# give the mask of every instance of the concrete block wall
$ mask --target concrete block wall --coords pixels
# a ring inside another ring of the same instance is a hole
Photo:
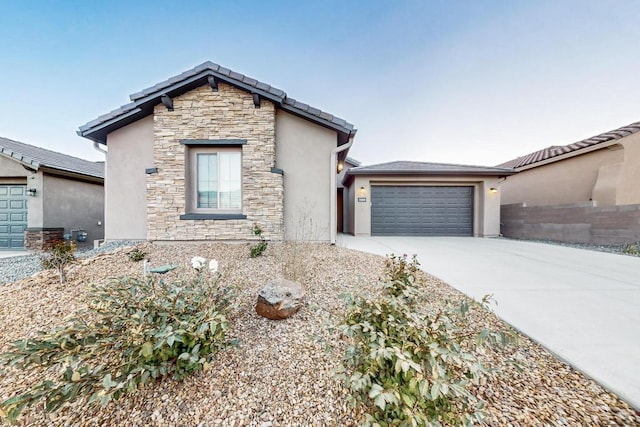
[[[598,207],[593,203],[582,203],[580,204],[544,206],[527,206],[523,204],[501,205],[501,234],[506,237],[526,239],[533,239],[550,240],[564,242],[602,244],[621,244],[632,243],[640,241],[640,204]]]

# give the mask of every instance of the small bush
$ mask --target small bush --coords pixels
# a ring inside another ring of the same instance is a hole
[[[477,304],[464,302],[458,305],[448,302],[435,310],[422,305],[416,276],[418,263],[415,257],[409,262],[407,258],[390,255],[386,265],[387,280],[381,297],[375,299],[359,298],[353,300],[341,329],[351,342],[344,357],[342,377],[351,393],[352,403],[362,405],[367,413],[363,425],[384,426],[464,425],[481,421],[483,403],[469,391],[472,383],[477,383],[487,371],[473,351],[479,346],[489,342],[504,343],[511,340],[509,335],[484,330],[477,334],[471,331],[467,315]]]
[[[259,242],[255,245],[250,247],[250,257],[255,258],[262,255],[264,251],[265,251],[267,247],[267,243],[264,238],[263,231],[257,223],[253,227],[253,234],[259,238]]]
[[[624,246],[622,251],[624,254],[636,256],[640,256],[640,241],[639,243],[629,244],[628,244]]]
[[[147,255],[147,253],[138,248],[134,248],[129,254],[129,258],[131,261],[138,262],[142,260],[144,260]]]
[[[51,249],[51,251],[41,256],[41,264],[44,269],[54,269],[58,272],[60,279],[60,283],[66,283],[66,267],[70,264],[77,260],[74,254],[76,247],[75,242],[67,243],[69,242],[60,242]]]
[[[92,287],[90,308],[64,326],[47,332],[41,332],[37,338],[16,341],[9,352],[0,356],[3,363],[26,369],[33,365],[56,367],[57,378],[41,381],[24,393],[1,402],[0,409],[11,423],[16,421],[22,410],[43,400],[47,412],[55,411],[67,402],[88,396],[88,404],[106,404],[153,381],[168,376],[178,380],[198,370],[207,369],[215,353],[226,344],[225,338],[229,326],[225,313],[232,302],[232,293],[218,285],[218,280],[206,280],[201,273],[196,280],[167,283],[150,278],[145,280],[122,278],[105,287]]]

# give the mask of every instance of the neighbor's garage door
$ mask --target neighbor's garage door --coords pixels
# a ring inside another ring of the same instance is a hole
[[[467,186],[371,186],[371,213],[372,217],[371,230],[372,235],[443,236],[473,236],[473,187]]]
[[[27,210],[25,193],[26,189],[26,185],[0,185],[0,250],[5,249],[22,249],[24,246],[24,231],[27,225]]]

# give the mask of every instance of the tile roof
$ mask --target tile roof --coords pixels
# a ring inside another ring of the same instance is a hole
[[[347,174],[356,175],[394,174],[411,175],[493,175],[499,176],[510,175],[516,173],[510,168],[492,167],[439,163],[408,161],[394,161],[391,162],[353,168],[348,171]]]
[[[636,122],[629,125],[610,131],[570,144],[562,146],[551,146],[500,164],[498,167],[520,168],[531,165],[569,153],[573,153],[580,154],[581,150],[601,144],[620,139],[640,131],[640,122]]]
[[[23,164],[36,170],[42,167],[103,179],[104,177],[104,162],[93,162],[57,152],[27,144],[0,137],[0,154],[14,159]]]
[[[349,163],[355,167],[361,166],[361,162],[355,159],[348,156],[347,156],[345,160],[345,162]]]
[[[130,102],[79,127],[79,135],[101,143],[106,143],[106,134],[148,115],[152,114],[153,106],[159,103],[162,95],[176,96],[189,90],[207,83],[208,77],[213,76],[218,80],[235,86],[270,100],[284,110],[301,116],[342,133],[348,136],[357,133],[353,125],[345,120],[296,100],[288,97],[284,91],[270,85],[223,67],[210,61],[208,61],[184,72],[131,95]]]

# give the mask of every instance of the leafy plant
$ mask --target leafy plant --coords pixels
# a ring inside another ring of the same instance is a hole
[[[51,251],[41,256],[41,264],[44,269],[54,269],[58,272],[60,279],[60,283],[66,283],[66,267],[76,260],[74,253],[76,248],[75,243],[60,242],[51,249]]]
[[[26,369],[33,365],[56,368],[57,377],[41,381],[22,394],[10,398],[0,403],[0,412],[4,412],[10,422],[15,422],[24,408],[32,406],[44,400],[46,412],[55,411],[68,402],[88,397],[88,404],[106,404],[155,380],[169,376],[175,379],[181,379],[198,370],[207,369],[216,352],[227,344],[225,339],[229,324],[225,315],[232,301],[233,295],[228,288],[219,286],[219,280],[207,279],[201,273],[195,280],[167,283],[151,278],[144,280],[132,278],[121,278],[104,287],[91,287],[89,309],[81,313],[66,325],[47,332],[40,332],[37,337],[14,342],[10,351],[0,356],[2,363]]]
[[[253,228],[253,234],[259,238],[259,242],[255,245],[250,247],[250,257],[255,258],[262,255],[264,251],[265,251],[267,247],[267,243],[263,235],[263,231],[260,226],[256,223],[254,223]]]
[[[147,253],[138,248],[134,248],[129,254],[129,258],[131,261],[138,262],[142,260],[144,260],[147,255]]]
[[[477,347],[490,343],[504,344],[513,340],[509,334],[486,331],[474,332],[467,321],[470,310],[486,305],[488,297],[481,304],[464,302],[457,304],[446,302],[438,308],[423,307],[416,275],[419,264],[415,257],[409,261],[405,255],[401,257],[390,255],[386,264],[387,279],[381,296],[373,299],[357,298],[353,300],[341,328],[343,333],[351,340],[343,361],[342,377],[351,393],[351,402],[364,406],[367,411],[363,424],[379,426],[411,425],[415,426],[438,425],[466,425],[481,421],[483,402],[470,393],[470,387],[488,372],[474,352]]]
[[[639,243],[629,244],[628,244],[624,246],[622,251],[624,254],[636,256],[640,256],[640,241]]]

